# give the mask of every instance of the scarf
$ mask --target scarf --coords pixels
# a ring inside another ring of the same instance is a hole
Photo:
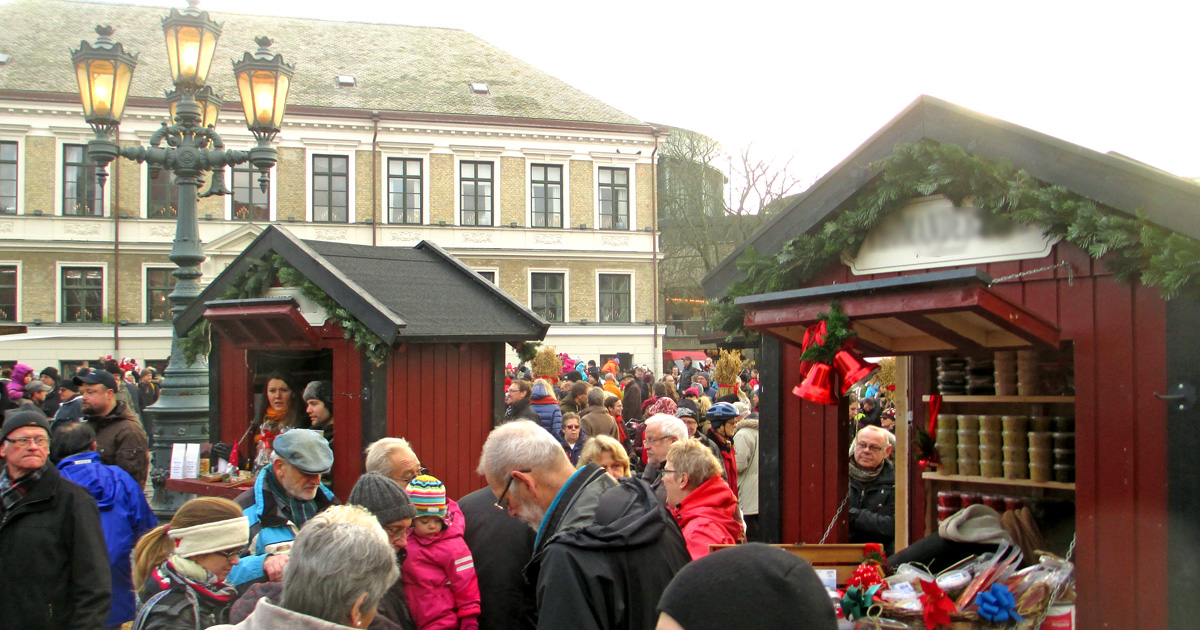
[[[314,500],[302,500],[294,498],[289,494],[275,475],[272,467],[267,467],[263,471],[265,486],[275,498],[277,503],[285,510],[289,518],[298,529],[317,513],[317,507]]]
[[[7,466],[1,466],[0,471],[0,507],[0,515],[6,514],[25,494],[31,485],[41,479],[44,467],[15,480],[11,478]]]
[[[191,591],[221,602],[233,602],[237,597],[237,590],[235,586],[219,579],[214,575],[192,560],[172,554],[153,572],[152,577],[163,590],[180,587],[187,591]]]
[[[862,483],[869,483],[877,479],[884,469],[886,462],[882,463],[878,468],[873,471],[861,468],[857,463],[851,456],[848,474],[854,479]]]

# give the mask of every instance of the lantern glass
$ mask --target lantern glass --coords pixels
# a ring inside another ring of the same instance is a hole
[[[101,118],[119,121],[122,116],[132,76],[132,67],[126,64],[102,59],[79,60],[76,64],[77,77],[85,118]]]
[[[202,126],[215,126],[216,124],[220,109],[220,106],[213,102],[207,102],[202,104],[203,111],[202,120]]]
[[[252,128],[268,128],[278,129],[281,125],[290,83],[289,79],[285,74],[264,70],[253,70],[238,73],[239,92],[248,126]]]
[[[192,26],[169,26],[164,30],[173,82],[180,84],[203,85],[207,79],[217,39],[215,34],[206,28],[200,28]]]

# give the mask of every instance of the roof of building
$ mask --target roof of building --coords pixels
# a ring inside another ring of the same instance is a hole
[[[403,342],[521,341],[543,338],[550,324],[433,243],[424,240],[411,248],[358,245],[302,240],[284,228],[272,224],[210,284],[176,322],[176,329],[184,334],[203,316],[206,302],[219,300],[229,286],[256,261],[274,251],[388,344]]]
[[[224,27],[215,52],[209,83],[230,103],[238,99],[230,61],[256,49],[253,38],[265,34],[276,41],[272,48],[297,65],[288,101],[289,106],[302,106],[640,125],[644,123],[538,69],[464,30],[211,12],[211,16]],[[118,29],[112,38],[140,56],[130,96],[159,98],[171,87],[161,23],[169,8],[59,0],[17,0],[0,6],[0,53],[12,56],[0,69],[0,89],[75,94],[79,93],[68,50],[77,48],[81,40],[95,41],[95,25],[111,25]],[[338,87],[338,75],[354,76],[356,87]],[[482,95],[471,90],[471,82],[487,83],[488,92]]]
[[[871,166],[891,154],[897,145],[927,140],[960,146],[969,153],[993,161],[1006,160],[1044,183],[1061,186],[1120,212],[1143,217],[1157,225],[1200,240],[1200,184],[1118,155],[1101,153],[928,96],[922,95],[802,194],[794,198],[703,278],[702,284],[709,298],[722,298],[730,284],[746,276],[735,263],[748,247],[767,257],[776,253],[792,238],[817,227],[863,189],[880,171]]]

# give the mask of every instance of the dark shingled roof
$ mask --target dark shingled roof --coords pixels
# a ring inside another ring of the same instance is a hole
[[[1117,155],[1104,154],[1005,121],[989,117],[933,97],[922,95],[813,185],[786,205],[701,280],[708,298],[723,298],[730,284],[746,276],[736,265],[737,258],[750,246],[763,256],[775,255],[791,238],[816,228],[866,186],[879,172],[870,165],[892,154],[897,144],[914,143],[924,139],[960,146],[972,154],[993,161],[1006,160],[1041,181],[1063,187],[1123,213],[1139,215],[1156,224],[1189,237],[1200,239],[1200,184]]]
[[[226,110],[236,110],[238,96],[230,61],[256,49],[253,38],[265,34],[276,41],[272,48],[297,66],[287,105],[461,115],[494,116],[632,125],[645,124],[463,30],[210,12],[214,20],[225,23],[214,56],[209,82],[226,100]],[[13,56],[9,63],[0,67],[0,89],[78,94],[78,88],[67,48],[77,48],[80,40],[94,41],[96,24],[117,26],[114,39],[140,55],[131,90],[131,96],[160,98],[171,87],[161,23],[169,8],[52,0],[17,0],[0,6],[0,52]],[[338,88],[336,75],[354,75],[358,87]],[[470,82],[487,82],[489,94],[472,94]],[[182,0],[167,6],[184,7]]]
[[[218,300],[228,286],[248,268],[251,260],[261,258],[273,250],[389,344],[400,342],[520,341],[542,339],[550,324],[434,244],[423,241],[410,249],[333,243],[299,239],[281,226],[271,225],[211,283],[176,323],[177,331],[186,332],[202,317],[206,302]]]

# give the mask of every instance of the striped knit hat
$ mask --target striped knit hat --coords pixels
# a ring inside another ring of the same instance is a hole
[[[443,483],[433,476],[422,475],[413,479],[406,488],[407,493],[412,501],[418,516],[436,516],[444,519],[447,514],[446,492]]]

